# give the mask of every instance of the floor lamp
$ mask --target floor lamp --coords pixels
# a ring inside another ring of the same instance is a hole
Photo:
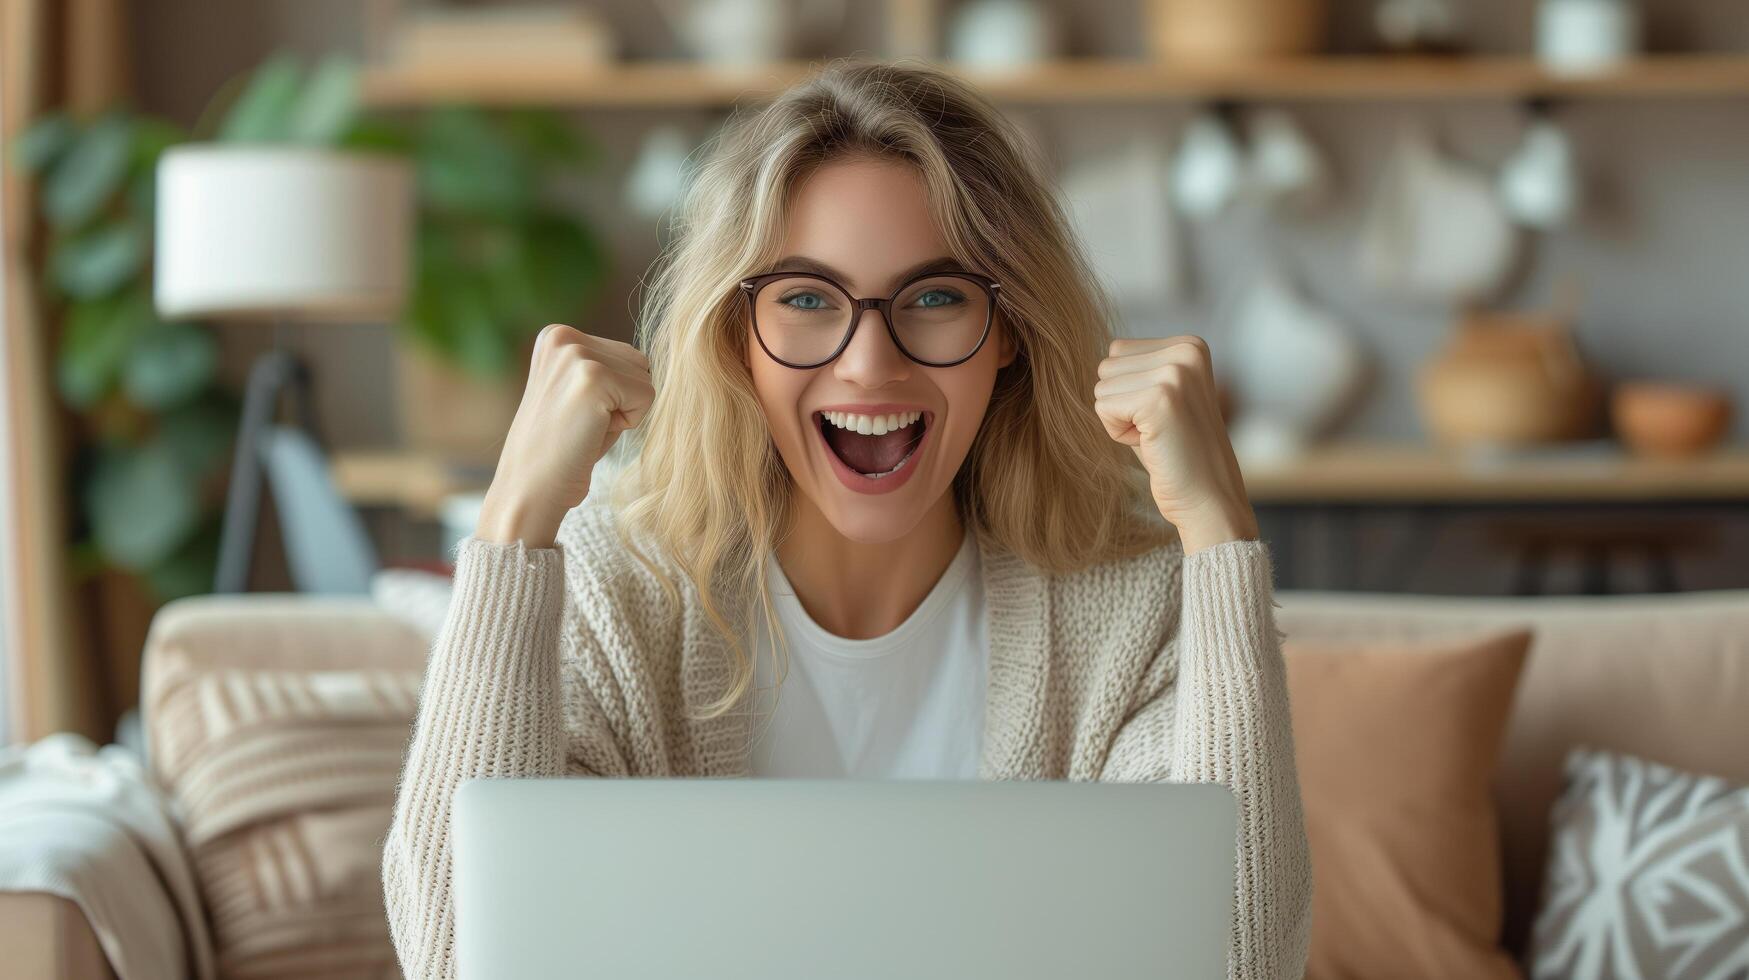
[[[215,318],[271,324],[274,346],[255,361],[248,376],[221,532],[215,593],[245,591],[262,491],[262,451],[283,395],[292,397],[296,422],[307,434],[315,429],[308,368],[284,347],[283,329],[288,323],[379,321],[397,316],[407,296],[413,223],[413,179],[409,165],[395,157],[289,146],[213,144],[188,144],[165,151],[158,164],[154,300],[160,316],[179,319]]]

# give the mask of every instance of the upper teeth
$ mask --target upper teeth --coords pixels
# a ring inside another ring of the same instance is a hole
[[[866,415],[847,412],[822,412],[825,419],[835,426],[865,435],[881,435],[907,426],[918,420],[922,416],[922,411],[915,411],[882,415]]]

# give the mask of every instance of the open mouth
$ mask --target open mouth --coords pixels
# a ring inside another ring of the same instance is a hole
[[[929,420],[927,413],[915,411],[876,415],[863,415],[847,412],[815,412],[816,422],[829,449],[850,471],[872,480],[885,479],[904,469],[921,445]]]

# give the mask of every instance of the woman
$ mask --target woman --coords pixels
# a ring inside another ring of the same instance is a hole
[[[458,545],[454,602],[432,655],[383,861],[392,937],[409,977],[452,975],[449,810],[453,790],[470,776],[842,776],[1224,782],[1236,791],[1240,816],[1230,977],[1299,977],[1309,944],[1310,877],[1268,560],[1220,419],[1207,347],[1198,339],[1111,340],[1112,311],[1080,253],[1041,166],[1012,125],[967,86],[929,68],[841,60],[725,130],[692,181],[640,327],[643,350],[555,324],[544,329],[475,534]],[[596,463],[629,431],[638,452],[611,487],[590,487]]]

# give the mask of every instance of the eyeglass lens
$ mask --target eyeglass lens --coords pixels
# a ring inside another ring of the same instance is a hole
[[[892,327],[904,352],[921,362],[945,364],[963,359],[975,349],[983,335],[990,313],[990,295],[980,282],[948,274],[920,279],[907,285],[892,303]],[[765,344],[777,358],[793,364],[810,365],[824,361],[837,350],[851,326],[855,307],[848,295],[825,280],[801,276],[774,279],[763,284],[755,298],[755,324]]]

